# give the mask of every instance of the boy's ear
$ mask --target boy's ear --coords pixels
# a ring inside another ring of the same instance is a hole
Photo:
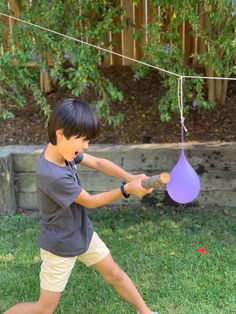
[[[64,135],[63,130],[64,129],[60,129],[56,130],[56,133],[57,143],[61,141]]]

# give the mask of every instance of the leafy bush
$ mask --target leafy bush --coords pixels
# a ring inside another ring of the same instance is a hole
[[[118,124],[122,118],[121,114],[112,117],[109,106],[110,101],[122,101],[122,95],[109,80],[101,77],[98,67],[106,56],[104,52],[37,28],[28,26],[22,23],[14,23],[13,34],[9,38],[9,44],[10,50],[0,54],[0,95],[6,95],[20,106],[24,106],[26,102],[23,95],[25,89],[31,90],[34,96],[36,104],[40,106],[47,116],[50,112],[50,108],[42,91],[47,92],[51,90],[51,84],[68,88],[75,97],[81,96],[87,89],[91,88],[95,91],[97,98],[93,105],[101,117],[107,118],[109,123]],[[148,39],[148,44],[143,45],[144,60],[167,70],[183,75],[231,76],[236,73],[236,68],[234,64],[236,41],[235,36],[236,18],[236,7],[235,0],[185,0],[181,1],[151,0],[152,12],[152,21],[147,25]],[[115,42],[104,42],[110,30],[113,35],[120,32],[122,28],[127,27],[127,19],[123,18],[125,14],[124,9],[118,1],[100,0],[96,1],[54,0],[42,0],[29,6],[29,1],[20,1],[20,18],[25,20],[82,40],[111,49]],[[228,80],[206,80],[189,78],[184,80],[185,112],[191,107],[197,107],[207,109],[213,108],[216,103],[224,104],[226,97]],[[178,112],[177,88],[178,82],[177,77],[161,73],[164,79],[163,84],[167,91],[159,103],[159,108],[162,120],[168,121],[173,113]],[[198,42],[198,52],[189,57],[196,61],[199,68],[186,66],[181,42],[180,27],[184,21],[189,23]],[[141,78],[150,70],[146,67],[135,65],[136,75]],[[13,114],[1,105],[0,110],[0,118],[10,118]],[[5,3],[0,3],[0,11],[9,12]],[[134,34],[135,39],[144,34],[144,30]],[[0,18],[0,27],[4,30],[4,23]],[[41,91],[39,85],[39,75],[41,79]],[[34,68],[29,68],[30,64],[34,64]],[[140,1],[133,1],[136,5]],[[157,13],[160,5],[160,14]]]
[[[43,93],[41,93],[38,82],[41,75],[41,82],[46,79],[48,86],[46,92],[50,90],[51,81],[55,83],[60,87],[66,87],[70,90],[72,95],[76,97],[80,95],[89,88],[94,88],[98,99],[94,104],[100,116],[108,118],[109,123],[117,123],[121,120],[121,115],[115,116],[110,115],[109,103],[112,101],[122,100],[122,94],[112,85],[110,81],[101,77],[99,70],[99,65],[104,57],[104,53],[99,52],[97,49],[67,39],[49,32],[43,31],[25,24],[17,22],[13,28],[13,35],[9,39],[9,46],[12,49],[3,53],[0,57],[0,62],[1,76],[0,80],[1,86],[0,93],[9,96],[18,106],[24,106],[26,102],[22,92],[27,89],[32,91],[37,105],[41,107],[47,116],[50,112],[50,108]],[[94,44],[104,45],[105,34],[110,30],[114,34],[118,32],[122,29],[122,25],[114,23],[114,19],[124,14],[123,8],[110,1],[83,1],[79,2],[74,0],[66,1],[51,0],[51,1],[44,0],[30,6],[28,1],[21,1],[20,10],[20,18],[29,22],[40,25],[45,27],[82,40]],[[6,118],[11,117],[11,114],[6,114],[7,110],[2,110],[2,118]],[[111,48],[114,43],[110,42],[107,48]],[[32,68],[28,67],[31,63],[35,66]],[[4,12],[7,12],[6,7]]]
[[[235,1],[223,0],[185,0],[181,1],[175,0],[170,1],[162,0],[152,0],[153,8],[153,21],[149,23],[147,29],[149,41],[143,46],[144,54],[144,60],[157,66],[178,74],[183,75],[219,76],[228,77],[236,73],[236,68],[234,64],[236,41],[235,33],[236,21],[235,17],[236,11],[236,6]],[[213,108],[216,103],[225,103],[228,80],[207,80],[207,98],[205,94],[205,88],[203,79],[184,79],[185,111],[188,111],[191,106],[207,109]],[[179,112],[177,94],[178,77],[161,73],[164,79],[163,84],[167,91],[165,95],[161,100],[159,104],[159,108],[162,120],[168,121],[173,113]],[[197,38],[199,45],[197,53],[193,54],[190,58],[195,58],[201,66],[202,71],[197,71],[194,67],[190,67],[186,65],[181,43],[180,27],[183,22],[189,22],[193,31],[193,35]],[[148,69],[141,66],[135,66],[135,71],[139,77],[144,77],[147,73]],[[158,15],[158,6],[162,7],[161,8]],[[167,21],[169,15],[171,21]]]

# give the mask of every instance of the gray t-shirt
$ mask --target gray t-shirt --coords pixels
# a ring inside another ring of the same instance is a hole
[[[83,160],[83,153],[80,153],[73,162],[66,162],[67,166],[59,166],[45,159],[43,151],[38,161],[36,177],[36,182],[38,201],[41,217],[41,222],[42,226],[39,235],[38,241],[41,248],[59,256],[66,257],[70,257],[79,255],[83,253],[88,249],[93,233],[93,228],[86,211],[84,207],[74,202],[76,198],[82,191],[82,185],[75,165]]]

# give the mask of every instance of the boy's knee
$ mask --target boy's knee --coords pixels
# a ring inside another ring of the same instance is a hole
[[[54,307],[47,307],[47,305],[45,304],[40,304],[39,302],[38,306],[39,312],[37,313],[44,314],[53,314],[53,313],[55,309]]]
[[[104,279],[108,282],[112,284],[114,284],[118,283],[123,280],[124,274],[124,272],[118,267],[112,269],[107,273],[105,274]]]
[[[59,303],[61,293],[57,292],[53,292],[42,289],[41,290],[40,297],[38,301],[37,302],[37,306],[40,310],[40,314],[52,314],[56,308],[58,303]]]
[[[51,304],[48,302],[44,302],[40,300],[37,303],[37,304],[39,311],[40,314],[53,314],[54,310],[56,309],[56,305],[55,303]]]

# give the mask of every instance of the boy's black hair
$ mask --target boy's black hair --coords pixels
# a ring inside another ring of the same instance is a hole
[[[57,143],[56,136],[56,130],[63,129],[63,133],[68,140],[72,136],[83,137],[87,140],[94,139],[97,135],[99,131],[99,122],[94,112],[86,102],[80,100],[74,99],[65,99],[60,101],[57,105],[53,110],[49,119],[48,126],[47,128],[48,132],[49,142],[54,145],[58,144]]]

